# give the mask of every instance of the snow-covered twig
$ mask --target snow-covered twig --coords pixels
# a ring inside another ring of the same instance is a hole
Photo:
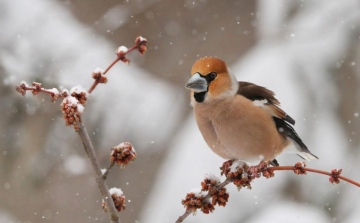
[[[179,217],[176,222],[176,223],[180,223],[184,221],[192,212],[192,210],[191,209],[187,209],[184,214]],[[229,178],[228,178],[223,182],[221,183],[216,186],[216,189],[219,190],[223,188],[230,183],[231,183],[231,179]],[[209,199],[213,196],[214,192],[214,190],[210,190],[202,199],[202,203],[203,202]]]
[[[25,96],[27,91],[30,91],[35,95],[39,94],[40,92],[48,94],[51,96],[51,100],[54,102],[59,98],[64,98],[68,96],[68,92],[66,91],[64,91],[60,93],[57,88],[48,89],[42,88],[41,83],[33,82],[32,85],[34,87],[29,87],[29,86],[25,81],[21,81],[18,86],[15,87],[16,91],[17,91],[24,96]]]
[[[333,184],[340,184],[340,179],[348,182],[356,186],[360,187],[360,183],[354,181],[345,177],[341,176],[342,169],[334,169],[330,172],[307,168],[305,162],[299,162],[292,166],[287,166],[269,167],[270,162],[262,162],[258,165],[249,167],[246,163],[239,161],[229,160],[222,165],[221,170],[222,170],[221,175],[225,175],[227,177],[225,181],[221,183],[214,183],[218,181],[210,181],[207,176],[202,183],[202,191],[209,191],[205,196],[197,195],[192,192],[188,193],[186,197],[182,202],[186,208],[186,212],[177,219],[176,223],[182,223],[192,212],[195,213],[197,209],[201,209],[203,213],[207,214],[215,209],[212,205],[210,210],[203,208],[203,204],[206,204],[211,197],[213,199],[212,204],[214,205],[225,206],[227,201],[228,195],[225,189],[223,189],[226,185],[232,182],[236,185],[239,190],[244,187],[251,189],[251,184],[253,179],[259,178],[262,176],[269,178],[274,177],[274,171],[290,170],[299,175],[305,175],[309,172],[330,176],[329,181]],[[219,202],[219,191],[222,189],[226,199],[222,199],[222,203]]]
[[[105,181],[110,170],[115,164],[123,168],[128,164],[136,159],[137,155],[132,145],[127,142],[122,143],[117,146],[113,147],[110,156],[110,165],[103,174],[100,168],[99,163],[96,157],[94,148],[91,141],[85,126],[82,122],[81,116],[83,113],[89,95],[99,83],[107,83],[107,79],[105,75],[119,60],[129,64],[130,60],[125,56],[136,48],[141,54],[145,54],[147,40],[140,36],[136,38],[134,46],[128,50],[126,47],[122,46],[116,50],[117,58],[108,67],[104,72],[100,68],[96,68],[92,74],[93,79],[95,79],[94,83],[88,91],[80,85],[71,88],[70,92],[65,89],[60,93],[58,89],[54,88],[50,89],[46,89],[41,86],[41,83],[33,82],[31,88],[25,81],[21,81],[15,88],[21,95],[25,96],[27,91],[31,91],[35,95],[36,95],[42,92],[51,95],[51,101],[56,102],[58,98],[63,98],[63,100],[60,107],[67,125],[73,126],[83,143],[85,151],[93,168],[97,183],[103,198],[102,207],[108,213],[112,223],[119,223],[120,221],[116,212],[119,212],[125,209],[125,197],[120,188],[113,188],[109,191],[108,187]]]
[[[121,61],[129,65],[130,61],[126,56],[126,55],[133,51],[137,49],[141,54],[145,54],[147,41],[144,37],[138,36],[135,41],[135,45],[129,49],[125,46],[121,46],[117,49],[116,53],[117,57],[105,70],[106,71],[95,70],[92,75],[92,76],[95,80],[94,82],[88,91],[91,94],[94,89],[96,88],[99,83],[106,83],[107,81],[107,77],[106,79],[105,74],[119,61]]]

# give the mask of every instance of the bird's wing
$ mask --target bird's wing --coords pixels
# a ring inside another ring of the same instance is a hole
[[[274,92],[264,87],[256,85],[252,83],[246,82],[239,82],[239,89],[237,93],[253,101],[255,105],[261,107],[273,116],[286,121],[287,122],[293,125],[295,125],[295,120],[293,119],[282,110],[279,106],[280,106],[280,102],[274,97]]]
[[[281,103],[274,97],[275,93],[264,87],[256,85],[252,83],[246,82],[239,82],[239,89],[237,93],[253,101],[255,105],[261,107],[268,112],[272,116],[277,129],[283,136],[289,139],[293,142],[295,146],[298,151],[297,154],[304,159],[308,160],[313,159],[319,159],[311,153],[301,139],[297,134],[291,125],[295,125],[295,120],[288,115],[279,107]]]
[[[291,125],[279,118],[275,117],[273,117],[273,119],[277,128],[279,132],[292,141],[297,151],[296,153],[302,158],[308,161],[314,159],[318,159],[318,157],[310,152],[306,145],[303,142]]]

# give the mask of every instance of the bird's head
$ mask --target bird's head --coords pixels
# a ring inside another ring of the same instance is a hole
[[[238,83],[235,77],[229,70],[225,62],[217,58],[211,57],[207,57],[199,59],[195,62],[192,68],[191,73],[192,77],[191,77],[185,87],[191,90],[191,94],[192,100],[194,100],[198,103],[206,102],[210,102],[214,100],[223,99],[227,97],[230,97],[235,95],[238,89]]]

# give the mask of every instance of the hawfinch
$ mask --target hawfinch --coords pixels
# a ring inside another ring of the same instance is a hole
[[[191,90],[191,101],[193,105],[197,124],[207,145],[219,156],[225,159],[235,159],[253,163],[261,161],[270,161],[274,165],[278,165],[275,157],[281,153],[288,147],[287,151],[296,153],[305,160],[319,159],[311,153],[295,131],[291,125],[295,125],[295,121],[280,108],[280,103],[274,96],[273,92],[263,87],[247,82],[238,82],[235,77],[229,70],[225,62],[219,59],[211,57],[208,57],[197,60],[190,71],[192,75],[185,87]]]

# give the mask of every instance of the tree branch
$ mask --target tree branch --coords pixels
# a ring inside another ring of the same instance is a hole
[[[303,171],[316,173],[324,175],[327,175],[331,177],[334,177],[334,174],[332,173],[320,170],[303,167],[299,167],[299,169],[303,170]],[[293,166],[280,166],[278,167],[269,167],[268,170],[271,171],[289,170],[293,170],[293,171],[297,168]],[[336,176],[335,177],[343,180],[356,186],[360,187],[360,183],[357,182],[345,177],[336,174]]]
[[[187,210],[183,215],[179,216],[179,217],[175,223],[180,223],[182,222],[191,214],[192,210]],[[228,177],[225,181],[216,186],[216,189],[219,190],[223,188],[230,183],[231,183],[231,179],[229,178]],[[207,200],[211,198],[214,193],[215,190],[210,190],[207,195],[205,195],[202,201],[202,203],[203,203]]]
[[[115,164],[115,162],[113,161],[111,161],[110,165],[106,170],[102,176],[104,180],[106,180],[109,173],[111,169]]]
[[[125,48],[119,47],[116,53],[117,54],[117,58],[98,76],[93,76],[95,80],[91,87],[89,88],[88,92],[90,95],[95,88],[96,88],[99,83],[101,83],[100,78],[100,77],[105,75],[118,61],[122,61],[127,64],[129,64],[130,61],[127,57],[126,59],[126,55],[135,50],[138,49],[141,54],[144,54],[146,50],[146,46],[147,40],[144,38],[140,36],[138,37],[137,37],[135,41],[135,45],[129,49]],[[122,51],[122,49],[126,49],[126,51]]]
[[[73,125],[74,128],[82,141],[85,151],[90,161],[103,199],[102,204],[103,209],[108,213],[112,223],[119,223],[120,221],[116,212],[119,212],[125,209],[125,197],[120,189],[115,187],[109,190],[105,181],[110,170],[116,163],[120,166],[124,167],[131,162],[134,161],[137,155],[135,150],[131,144],[127,142],[122,143],[112,149],[110,156],[111,163],[103,175],[95,154],[95,151],[85,126],[82,123],[81,119],[88,96],[96,87],[100,83],[107,83],[106,73],[119,61],[129,64],[130,60],[125,55],[137,49],[142,55],[145,53],[147,40],[139,35],[135,40],[135,45],[129,49],[124,46],[120,46],[116,51],[117,58],[103,71],[99,68],[96,68],[92,74],[92,78],[95,79],[93,84],[87,92],[80,84],[70,89],[70,92],[65,89],[60,92],[57,88],[46,89],[41,86],[41,83],[33,82],[30,88],[25,81],[21,81],[15,88],[21,95],[25,96],[27,91],[31,91],[34,96],[40,93],[45,93],[51,95],[51,101],[55,102],[59,98],[63,98],[60,108],[64,114],[63,117],[66,125]]]
[[[102,196],[107,206],[107,213],[108,213],[112,223],[120,223],[119,217],[117,216],[117,212],[112,198],[109,191],[108,187],[104,179],[103,178],[99,163],[96,157],[95,151],[85,126],[83,123],[77,123],[79,128],[78,128],[77,132],[82,141],[85,151],[90,161],[96,177],[96,181],[100,190]]]
[[[183,203],[186,208],[186,212],[177,219],[176,223],[181,223],[193,212],[195,213],[196,209],[201,209],[206,214],[214,210],[213,206],[209,209],[202,209],[211,197],[213,199],[212,203],[214,206],[217,202],[213,200],[219,190],[226,186],[228,184],[232,182],[240,189],[246,187],[251,188],[252,179],[253,180],[262,176],[269,178],[274,177],[274,171],[290,170],[299,175],[305,175],[309,172],[330,176],[329,180],[332,184],[336,184],[340,183],[340,179],[348,182],[356,186],[360,187],[360,183],[354,181],[348,178],[341,176],[342,170],[340,169],[334,169],[330,172],[307,168],[305,162],[299,162],[292,166],[287,166],[269,167],[270,162],[262,162],[258,165],[249,167],[246,163],[230,160],[225,162],[220,169],[222,170],[221,175],[225,175],[227,177],[225,181],[216,185],[211,183],[207,185],[206,180],[201,184],[206,186],[202,188],[202,192],[205,190],[209,192],[204,196],[200,194],[195,194],[191,192],[187,195]],[[227,199],[223,202],[227,203]],[[212,180],[208,180],[209,183]],[[196,201],[200,201],[197,204]],[[224,205],[219,205],[220,206],[226,206]]]

